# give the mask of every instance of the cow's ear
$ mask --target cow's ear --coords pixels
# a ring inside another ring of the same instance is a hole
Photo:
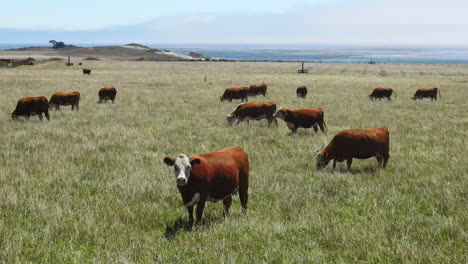
[[[196,158],[190,161],[190,163],[192,168],[196,168],[201,162],[202,161],[198,158]]]
[[[175,162],[175,160],[169,157],[165,157],[163,161],[165,161],[163,162],[167,164],[165,165],[172,166],[173,166]]]

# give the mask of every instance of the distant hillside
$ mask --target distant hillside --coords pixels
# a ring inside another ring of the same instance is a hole
[[[82,59],[90,57],[106,60],[133,60],[156,61],[176,61],[199,60],[207,60],[207,57],[191,56],[165,50],[155,49],[136,43],[131,43],[126,45],[116,46],[79,47],[73,46],[69,46],[59,49],[55,49],[48,47],[32,47],[0,51],[0,58],[9,58],[36,57],[45,58],[52,57],[65,58],[69,56],[75,59]]]

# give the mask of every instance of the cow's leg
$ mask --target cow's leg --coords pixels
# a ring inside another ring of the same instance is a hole
[[[77,102],[75,106],[77,112],[79,109],[79,102]]]
[[[376,157],[378,163],[378,167],[380,167],[380,169],[383,165],[383,157],[379,152],[378,154],[377,152]]]
[[[383,166],[383,168],[385,168],[389,158],[389,154],[385,154],[387,155],[384,155]]]
[[[194,221],[193,214],[193,206],[189,206],[191,207],[187,207],[188,212],[189,216],[189,222],[190,226],[192,226]]]
[[[205,204],[206,200],[206,198],[202,197],[201,196],[200,200],[197,205],[196,212],[196,220],[198,224],[201,221]]]
[[[333,163],[333,169],[337,168],[336,167],[336,164],[337,162],[334,158]]]
[[[271,127],[271,125],[274,121],[275,122],[277,126],[278,124],[278,123],[276,119],[277,118],[272,117],[268,119],[269,126]]]
[[[325,132],[324,126],[323,122],[320,122],[319,125],[320,129],[324,134]]]
[[[352,158],[348,158],[350,159],[347,159],[347,164],[348,170],[349,170],[352,164]]]
[[[71,110],[73,111],[75,107],[74,108],[74,104],[71,104]]]
[[[242,181],[239,187],[239,196],[242,208],[242,211],[244,215],[247,213],[248,195],[248,179],[246,179],[247,183]]]
[[[38,113],[38,116],[41,121],[43,120],[43,118],[42,113]]]
[[[112,100],[112,104],[114,104],[114,99],[110,99]]]
[[[318,131],[318,125],[316,124],[314,125],[313,126],[314,132],[317,133]]]
[[[232,195],[230,195],[223,200],[224,209],[223,214],[224,212],[224,217],[229,217],[229,209],[232,203]]]

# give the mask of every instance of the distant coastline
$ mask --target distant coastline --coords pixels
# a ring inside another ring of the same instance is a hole
[[[432,63],[455,64],[468,64],[468,48],[430,48],[424,47],[420,48],[410,47],[391,47],[327,46],[287,45],[259,45],[235,44],[231,45],[195,44],[144,44],[155,49],[169,50],[178,54],[187,55],[191,52],[196,52],[207,56],[217,60],[240,61],[277,61],[333,62],[356,63],[366,63],[372,61],[378,63]],[[0,44],[0,50],[15,49],[27,47],[47,46],[45,44]],[[116,45],[114,44],[75,44],[78,46],[83,47]]]

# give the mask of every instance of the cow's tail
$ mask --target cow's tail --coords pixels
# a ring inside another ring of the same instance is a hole
[[[439,98],[441,98],[441,93],[439,89],[437,87],[436,89],[438,93]]]
[[[396,96],[394,97],[397,98],[397,95],[395,91],[393,89],[392,93]]]

